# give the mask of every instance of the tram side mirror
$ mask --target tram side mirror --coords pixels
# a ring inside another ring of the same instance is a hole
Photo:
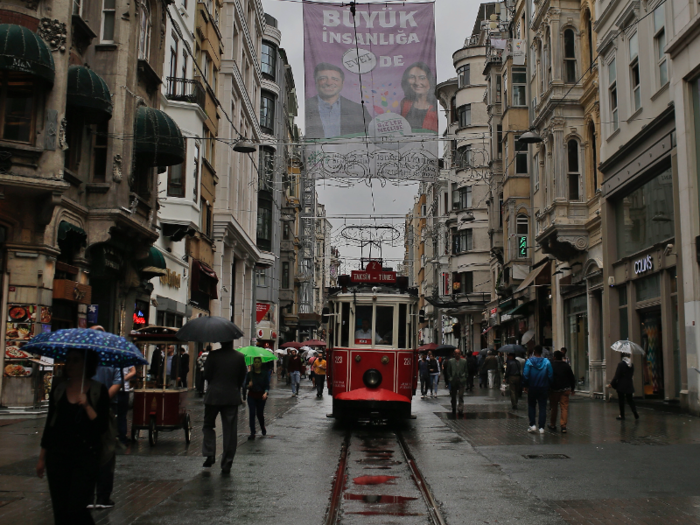
[[[322,310],[322,323],[327,323],[329,322],[329,318],[330,310],[328,307],[324,307]]]
[[[425,311],[426,310],[423,309],[419,310],[419,323],[425,323]]]

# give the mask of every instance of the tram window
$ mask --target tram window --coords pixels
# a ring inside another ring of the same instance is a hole
[[[383,344],[390,345],[394,344],[393,336],[394,308],[393,306],[376,306],[376,324],[375,331],[376,333],[375,340],[377,344]]]
[[[356,306],[355,323],[355,333],[354,340],[356,345],[368,345],[372,344],[372,305],[366,306]],[[377,337],[376,342],[380,341]]]
[[[341,304],[342,308],[342,313],[341,317],[342,321],[341,334],[341,347],[349,347],[350,319],[350,305],[346,303],[343,304]]]
[[[398,348],[407,348],[406,342],[406,334],[408,329],[406,316],[407,312],[407,304],[400,304],[399,307],[398,332]]]

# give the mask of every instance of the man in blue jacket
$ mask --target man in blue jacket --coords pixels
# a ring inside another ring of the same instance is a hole
[[[524,367],[523,378],[524,391],[528,393],[528,409],[529,423],[528,432],[532,433],[536,432],[539,426],[539,433],[544,435],[544,429],[547,413],[547,401],[549,394],[549,390],[553,377],[553,370],[550,361],[542,357],[542,345],[535,346],[533,356],[528,359]],[[539,410],[538,427],[535,426],[536,405],[539,405]]]

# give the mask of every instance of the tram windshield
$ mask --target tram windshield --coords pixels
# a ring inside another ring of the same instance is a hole
[[[373,327],[373,305],[359,305],[356,307],[355,322],[355,335],[354,339],[356,345],[371,345],[374,340],[374,344],[391,345],[393,341],[393,306],[377,306],[375,322]]]

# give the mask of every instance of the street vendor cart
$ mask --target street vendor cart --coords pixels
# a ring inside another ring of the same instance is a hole
[[[191,438],[192,427],[190,415],[187,411],[187,389],[170,384],[167,374],[167,347],[173,345],[176,349],[183,343],[175,337],[179,329],[167,327],[149,326],[132,332],[131,336],[134,344],[148,357],[148,345],[155,345],[157,351],[162,352],[163,362],[158,377],[149,377],[142,365],[142,372],[137,375],[136,386],[133,390],[134,394],[133,413],[131,436],[132,440],[138,439],[140,430],[148,430],[149,445],[153,446],[157,445],[159,431],[166,431],[183,430],[185,435],[185,442],[189,445]],[[179,351],[176,350],[172,366],[179,366]]]

